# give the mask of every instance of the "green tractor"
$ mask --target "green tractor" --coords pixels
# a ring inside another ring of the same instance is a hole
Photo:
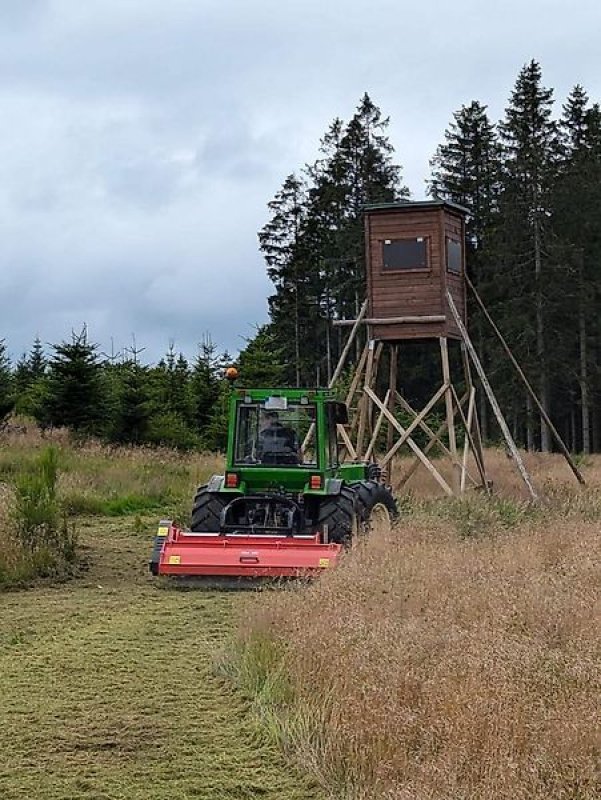
[[[348,411],[331,390],[287,389],[249,389],[235,388],[231,396],[227,454],[225,474],[213,476],[206,485],[200,487],[194,499],[190,530],[182,530],[169,521],[161,522],[150,564],[152,574],[224,576],[281,577],[314,574],[334,565],[342,548],[350,543],[355,535],[375,523],[389,527],[397,514],[397,506],[389,488],[382,483],[377,465],[357,462],[347,464],[341,460],[337,426],[348,424]]]

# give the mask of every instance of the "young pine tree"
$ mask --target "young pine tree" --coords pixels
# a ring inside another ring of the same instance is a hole
[[[85,326],[80,334],[73,333],[71,341],[53,345],[54,353],[50,361],[44,398],[37,410],[41,422],[58,427],[66,427],[79,433],[100,435],[105,432],[110,422],[106,415],[107,403],[107,391],[97,350],[97,345],[88,341],[87,330]]]
[[[5,342],[2,338],[0,341],[0,429],[5,425],[14,407],[13,380],[10,368],[10,361],[6,349]]]
[[[194,425],[200,437],[204,441],[206,430],[215,411],[220,392],[220,383],[222,375],[222,366],[221,359],[216,346],[208,334],[199,345],[197,355],[192,367],[190,386],[193,406]]]
[[[129,359],[118,368],[118,403],[110,436],[111,440],[119,443],[132,444],[142,444],[148,440],[152,410],[147,367],[142,366],[137,360]]]

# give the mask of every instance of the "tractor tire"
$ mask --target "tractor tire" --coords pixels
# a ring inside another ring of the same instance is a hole
[[[199,533],[212,532],[217,534],[220,530],[220,518],[222,510],[228,503],[230,499],[221,495],[208,491],[207,485],[199,487],[194,500],[191,518],[191,531]]]
[[[328,542],[345,545],[349,544],[357,528],[356,496],[353,488],[349,486],[343,486],[339,494],[325,498],[319,505],[317,525],[324,535]],[[327,538],[326,534],[326,525],[327,527]]]
[[[359,519],[360,532],[368,534],[375,526],[389,532],[394,521],[399,515],[397,504],[390,490],[382,484],[373,480],[367,480],[354,485],[357,499],[357,511]]]

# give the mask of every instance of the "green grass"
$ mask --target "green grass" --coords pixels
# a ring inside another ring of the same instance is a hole
[[[91,567],[85,577],[57,587],[44,587],[4,596],[0,610],[0,695],[4,702],[0,730],[0,796],[5,800],[169,800],[193,798],[203,800],[308,800],[320,795],[285,763],[278,751],[261,732],[249,707],[217,666],[242,597],[236,594],[176,590],[158,583],[145,572],[150,546],[150,530],[134,530],[128,519],[82,523],[81,539]]]
[[[194,453],[183,454],[164,448],[141,448],[109,447],[93,442],[82,444],[73,441],[63,432],[54,439],[44,439],[34,430],[25,436],[13,438],[4,445],[0,442],[0,483],[13,484],[22,475],[31,471],[40,453],[51,442],[57,448],[60,474],[58,488],[63,508],[70,514],[116,517],[144,513],[156,512],[161,516],[177,516],[186,523],[195,488],[221,469],[223,460],[218,455]]]

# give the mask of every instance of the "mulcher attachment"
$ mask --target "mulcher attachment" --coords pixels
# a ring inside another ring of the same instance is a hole
[[[154,575],[247,578],[267,578],[314,577],[335,565],[342,549],[340,544],[324,544],[320,542],[320,534],[301,536],[236,534],[232,533],[197,533],[180,529],[171,521],[163,520],[159,526],[150,563],[150,570]]]

